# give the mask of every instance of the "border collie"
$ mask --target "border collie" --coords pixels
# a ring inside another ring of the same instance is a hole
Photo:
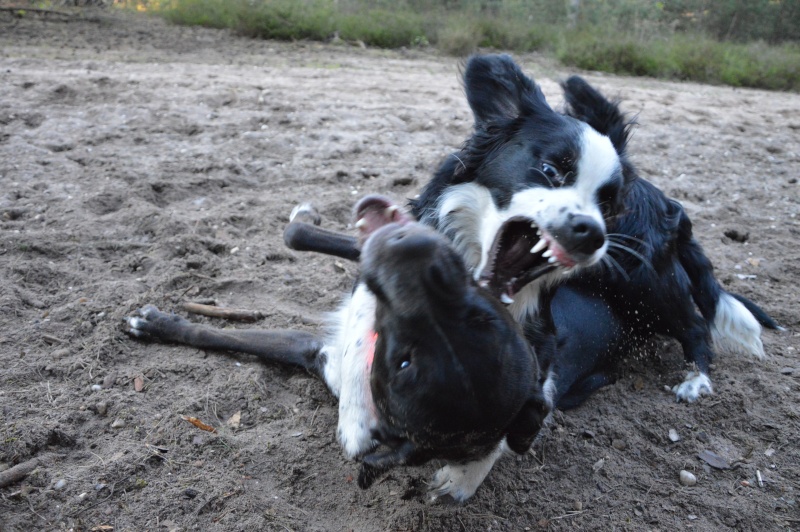
[[[361,241],[315,227],[318,217],[307,207],[296,208],[284,236],[294,248],[322,251],[343,257],[361,256],[360,276],[352,293],[333,316],[331,331],[326,339],[301,331],[217,329],[196,324],[148,305],[127,320],[130,335],[206,348],[250,353],[267,360],[302,366],[321,378],[339,401],[338,438],[347,456],[361,461],[358,483],[364,489],[389,468],[401,465],[419,465],[436,458],[446,462],[430,483],[433,498],[448,495],[459,502],[471,497],[506,447],[518,453],[527,452],[552,406],[545,401],[540,385],[539,368],[533,350],[517,324],[498,301],[472,281],[461,258],[444,236],[414,221],[383,197],[371,196],[360,201],[355,210]]]
[[[687,362],[697,367],[684,382],[672,388],[678,400],[693,401],[713,391],[708,367],[714,354],[711,345],[762,357],[761,326],[777,329],[776,323],[751,301],[723,290],[713,275],[713,267],[692,235],[692,225],[682,206],[639,176],[625,154],[631,125],[615,102],[609,101],[577,75],[562,83],[567,105],[564,113],[553,111],[539,88],[508,55],[472,56],[464,70],[465,93],[474,116],[474,132],[461,149],[446,160],[412,205],[413,215],[450,238],[477,281],[501,299],[524,328],[542,366],[546,398],[562,409],[578,406],[593,391],[614,381],[615,363],[643,340],[660,333],[679,340]]]

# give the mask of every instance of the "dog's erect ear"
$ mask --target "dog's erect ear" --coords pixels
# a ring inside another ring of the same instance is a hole
[[[630,135],[631,130],[635,122],[626,118],[620,110],[618,101],[609,100],[579,76],[572,76],[560,84],[564,90],[567,106],[566,111],[568,115],[585,122],[598,132],[609,137],[618,153],[623,154]]]
[[[537,109],[550,109],[540,89],[531,79],[524,75],[519,67],[509,55],[492,55],[474,56],[469,59],[464,70],[464,81],[467,98],[478,126],[495,121],[514,119],[526,112],[531,112]]]
[[[539,432],[550,409],[539,393],[528,400],[512,422],[507,432],[506,439],[509,448],[513,451],[519,454],[527,452]]]

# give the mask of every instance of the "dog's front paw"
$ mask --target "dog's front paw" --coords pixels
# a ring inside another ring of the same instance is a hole
[[[488,469],[484,471],[483,468],[475,467],[476,462],[472,462],[467,464],[447,464],[436,472],[431,482],[429,494],[433,501],[442,497],[448,496],[457,502],[463,503],[473,495],[488,474]]]
[[[339,418],[337,430],[337,436],[346,456],[351,459],[358,457],[374,449],[378,443],[372,438],[372,430],[375,423],[367,405],[351,403],[346,396],[344,401],[340,400],[339,411]]]
[[[146,305],[138,311],[139,316],[129,317],[125,319],[129,327],[127,333],[140,339],[150,337],[168,341],[182,341],[185,332],[193,326],[191,322],[174,314],[165,313],[161,311],[153,305]]]
[[[711,380],[707,375],[701,372],[690,372],[687,376],[684,382],[679,385],[674,386],[672,390],[676,395],[677,401],[693,402],[705,395],[711,395],[713,391]]]
[[[429,493],[433,501],[447,495],[461,504],[472,496],[487,476],[496,461],[502,454],[507,447],[504,440],[489,454],[485,457],[477,460],[465,463],[449,463],[437,471],[431,482]]]

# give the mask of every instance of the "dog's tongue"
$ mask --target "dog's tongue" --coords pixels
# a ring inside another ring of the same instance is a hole
[[[361,199],[357,204],[354,210],[355,226],[359,232],[359,240],[362,245],[370,235],[380,228],[388,224],[393,223],[405,224],[413,220],[409,216],[388,198],[380,195],[370,195]]]

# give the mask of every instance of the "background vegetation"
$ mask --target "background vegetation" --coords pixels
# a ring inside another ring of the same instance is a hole
[[[565,64],[592,70],[779,90],[800,91],[800,0],[353,0],[153,0],[125,2],[154,9],[174,23],[230,28],[245,35],[264,38],[359,42],[376,47],[433,46],[448,54],[465,55],[482,47],[519,52],[541,51],[553,55]]]

